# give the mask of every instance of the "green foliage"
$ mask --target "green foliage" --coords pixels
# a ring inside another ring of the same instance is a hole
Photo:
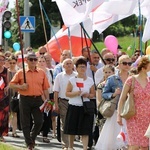
[[[132,36],[126,36],[122,37],[117,37],[119,45],[123,48],[122,49],[121,51],[125,52],[129,55],[131,56],[134,52],[135,49],[139,49],[139,39],[138,37],[136,38]],[[95,42],[95,45],[100,52],[103,48],[105,48],[104,42]],[[145,54],[145,45],[146,44],[142,43],[142,50]],[[93,49],[94,49],[93,45],[92,48]],[[128,49],[130,46],[130,50]],[[149,42],[148,44],[150,44]]]

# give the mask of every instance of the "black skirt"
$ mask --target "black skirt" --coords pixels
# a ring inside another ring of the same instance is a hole
[[[69,105],[68,108],[66,117],[65,126],[64,132],[65,134],[74,135],[89,135],[91,130],[92,130],[93,126],[93,122],[94,116],[92,115],[88,115],[84,114],[83,106],[79,106]]]

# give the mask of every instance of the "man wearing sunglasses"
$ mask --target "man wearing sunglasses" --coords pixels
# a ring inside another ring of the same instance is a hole
[[[27,58],[27,66],[25,69],[26,83],[24,83],[23,71],[21,70],[18,71],[13,78],[10,83],[10,88],[12,88],[18,90],[20,94],[20,103],[19,101],[20,115],[22,128],[26,144],[27,144],[28,150],[32,150],[34,148],[35,140],[42,126],[43,122],[42,112],[40,111],[39,107],[42,105],[43,101],[41,96],[45,97],[48,101],[49,97],[49,93],[48,92],[49,84],[46,75],[44,71],[38,68],[36,68],[37,63],[37,59],[36,55],[32,52],[33,53],[28,53]],[[31,115],[34,123],[34,124],[30,134],[30,117]]]
[[[115,66],[116,62],[115,55],[114,57],[113,53],[109,52],[107,53],[103,56],[103,57],[106,64],[106,65],[110,65]],[[103,78],[103,66],[102,68],[98,69],[95,74],[95,81],[97,85]]]

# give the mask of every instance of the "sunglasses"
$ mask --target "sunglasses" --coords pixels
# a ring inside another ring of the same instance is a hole
[[[108,61],[112,61],[112,62],[116,60],[113,58],[108,58],[104,60]]]
[[[28,60],[34,62],[32,61],[37,61],[37,58],[29,58]]]
[[[132,62],[124,62],[120,63],[126,66],[128,65],[129,66],[133,65],[132,64]]]
[[[10,62],[10,64],[17,64],[14,62]]]
[[[40,53],[40,55],[44,55],[46,53],[44,52],[45,53]]]

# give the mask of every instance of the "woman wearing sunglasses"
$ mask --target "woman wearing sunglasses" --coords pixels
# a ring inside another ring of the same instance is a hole
[[[148,57],[144,56],[140,59],[140,60],[137,67],[138,73],[138,74],[133,76],[135,79],[133,94],[133,97],[135,105],[136,114],[132,117],[130,119],[126,120],[127,124],[128,140],[129,146],[129,150],[148,150],[149,143],[149,139],[146,137],[144,135],[149,125],[150,121],[150,83],[148,74],[150,71],[150,60]],[[121,95],[118,106],[118,113],[117,122],[122,126],[123,124],[121,116],[120,118],[120,113],[122,109],[124,103],[126,99],[126,97],[129,91],[132,84],[132,77],[129,77],[124,85],[122,94]]]
[[[18,93],[17,95],[18,92],[17,91],[13,89],[9,89],[9,93],[10,105],[10,128],[12,127],[12,137],[19,138],[19,134],[18,136],[16,132],[17,126],[17,113],[19,113],[19,99],[18,102],[18,106],[15,107],[15,109],[13,106],[12,97],[16,95],[17,97]],[[8,81],[9,83],[15,74],[16,74],[17,70],[16,67],[17,69],[16,65],[17,67],[17,58],[13,55],[11,55],[8,59],[9,64],[10,66],[8,70]],[[18,110],[16,109],[18,107]]]
[[[119,62],[118,71],[116,74],[109,77],[108,78],[105,85],[103,89],[102,96],[104,99],[109,101],[110,100],[115,97],[119,100],[119,97],[121,93],[123,85],[128,77],[129,75],[128,70],[129,72],[131,64],[131,60],[128,55],[122,55],[119,59],[118,64]],[[114,113],[111,118],[107,118],[102,130],[101,131],[98,141],[95,147],[96,150],[116,150],[126,146],[125,143],[121,142],[117,139],[117,137],[121,130],[121,126],[118,125],[116,119],[117,121],[117,111],[116,109]],[[117,105],[119,104],[116,104],[116,108],[117,110]]]

